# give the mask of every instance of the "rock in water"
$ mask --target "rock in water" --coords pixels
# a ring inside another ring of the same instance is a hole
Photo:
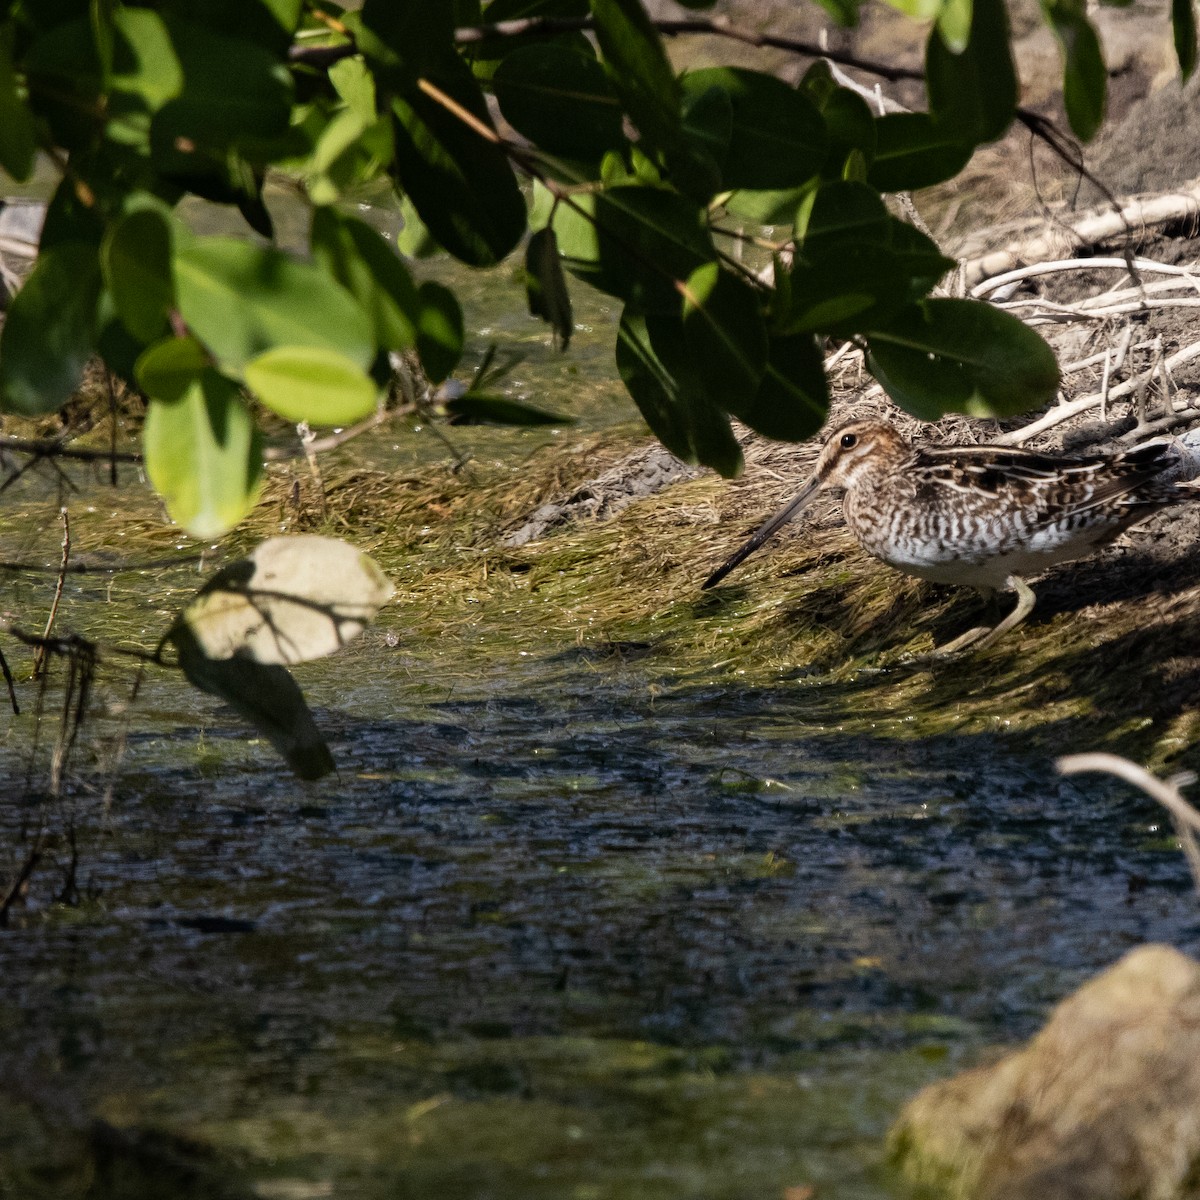
[[[1200,964],[1168,946],[1153,945],[1137,948],[1058,1005],[1046,1026],[1022,1051],[923,1090],[909,1102],[888,1137],[893,1160],[917,1183],[943,1187],[948,1195],[975,1200],[1172,1200],[1200,1196]]]

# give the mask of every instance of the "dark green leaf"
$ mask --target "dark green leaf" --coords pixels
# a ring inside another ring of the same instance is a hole
[[[261,486],[262,454],[260,437],[236,384],[212,368],[202,347],[193,338],[177,338],[158,343],[144,353],[137,365],[138,383],[150,398],[143,428],[144,459],[149,480],[163,498],[172,517],[192,535],[203,540],[222,535],[239,522],[253,506]]]
[[[926,80],[931,114],[939,127],[963,141],[977,144],[993,141],[1002,136],[1012,121],[1018,98],[1018,80],[1012,57],[1010,32],[1005,0],[974,0],[966,6],[970,21],[968,38],[962,50],[950,48],[941,22],[930,31],[926,54]]]
[[[1087,15],[1086,0],[1043,0],[1043,8],[1060,44],[1064,61],[1064,102],[1071,129],[1085,143],[1094,136],[1103,120],[1106,101],[1107,74],[1098,37]]]
[[[681,145],[682,129],[679,87],[659,37],[640,0],[590,0],[596,27],[596,34],[610,78],[635,126],[650,146],[661,151],[670,150]]]
[[[725,188],[778,189],[799,185],[819,171],[829,147],[823,120],[807,95],[770,74],[739,68],[708,68],[684,74],[682,84],[685,95],[698,97],[713,87],[721,88],[731,99],[732,127],[729,148],[723,164],[722,183]]]
[[[551,154],[590,161],[599,159],[605,151],[624,142],[621,105],[603,67],[593,58],[554,43],[526,45],[508,53],[492,78],[495,94],[505,119],[520,133]]]
[[[939,127],[928,113],[914,112],[889,114],[876,119],[877,147],[868,175],[868,182],[882,192],[896,192],[916,190],[953,178],[971,158],[975,148],[953,133]]]
[[[1171,15],[1174,45],[1182,79],[1185,83],[1190,77],[1195,67],[1197,58],[1197,30],[1194,0],[1172,0]]]
[[[824,170],[825,175],[834,178],[843,177],[847,160],[851,154],[858,152],[868,167],[874,159],[877,146],[877,131],[873,113],[862,96],[848,88],[838,87],[829,96],[821,110],[828,134],[829,148]]]
[[[298,25],[304,0],[205,0],[201,5],[194,0],[170,0],[163,8],[174,16],[184,17],[203,24],[219,33],[236,32],[238,39],[256,43],[280,59],[285,55]]]
[[[426,375],[431,383],[440,383],[449,376],[461,359],[464,339],[464,326],[462,310],[453,292],[436,282],[426,280],[418,289],[419,315],[417,333],[417,349]]]
[[[682,313],[684,341],[697,370],[702,374],[708,395],[719,403],[730,397],[752,394],[757,388],[765,370],[767,357],[767,332],[759,293],[745,281],[711,261],[700,266],[688,278],[684,288]]]
[[[588,13],[588,0],[490,0],[483,13],[486,22],[491,23],[536,16],[563,17],[582,17]]]
[[[758,388],[748,399],[738,398],[728,406],[731,412],[761,435],[779,440],[802,441],[812,436],[823,424],[828,414],[828,391],[821,350],[812,334],[771,337],[766,369]]]
[[[503,396],[474,392],[467,392],[461,396],[445,401],[443,406],[452,424],[493,424],[523,426],[562,425],[574,423],[572,418],[510,400]]]
[[[868,333],[868,367],[898,404],[921,419],[934,419],[951,410],[977,417],[1011,416],[1053,401],[1060,376],[1053,352],[1035,332],[1013,316],[979,300],[929,299],[908,307]]]
[[[316,780],[334,770],[335,764],[327,745],[318,730],[297,683],[284,666],[260,664],[249,658],[212,659],[205,654],[186,624],[179,623],[171,629],[169,636],[177,651],[180,669],[195,687],[224,701],[265,737],[298,777],[305,780]]]
[[[94,350],[94,319],[102,280],[95,246],[65,241],[40,254],[32,271],[12,301],[0,335],[0,408],[33,416],[58,410],[78,388],[86,365]]]
[[[391,86],[410,87],[420,75],[440,74],[444,70],[453,69],[455,54],[453,43],[455,16],[453,6],[445,0],[365,0],[361,12],[361,28],[355,31],[358,46],[374,63],[377,73],[382,73]]]
[[[104,124],[104,113],[102,101],[103,69],[91,23],[86,15],[45,29],[18,60],[26,75],[30,106],[35,116],[45,119],[57,146],[86,146]]]
[[[320,208],[314,213],[310,235],[313,258],[354,297],[371,319],[376,344],[383,349],[401,351],[411,348],[415,343],[420,308],[415,285],[404,263],[380,233],[361,219],[338,213],[331,208]]]
[[[572,307],[558,251],[557,239],[553,229],[548,227],[534,232],[528,242],[526,253],[526,291],[530,314],[544,319],[550,325],[560,349],[567,350],[574,328]]]
[[[527,226],[525,205],[508,159],[500,148],[481,136],[438,100],[415,87],[393,100],[396,177],[400,186],[412,202],[432,236],[452,255],[473,266],[487,266],[499,261],[515,247]],[[440,75],[436,87],[488,129],[493,128],[484,100],[467,67],[461,62],[452,79]]]
[[[723,172],[733,130],[733,107],[728,93],[720,87],[711,87],[703,91],[690,93],[685,90],[682,109],[685,133],[695,151],[705,156],[718,176]]]
[[[844,251],[865,244],[884,245],[890,240],[890,219],[885,205],[877,191],[865,184],[836,180],[823,184],[813,195],[811,204],[797,222],[797,235],[801,239],[804,256],[809,259],[832,258]]]
[[[35,135],[31,113],[19,93],[12,63],[12,27],[6,24],[0,31],[0,167],[18,182],[23,182],[31,175],[36,147]]]
[[[101,260],[106,282],[121,321],[135,338],[147,344],[165,333],[170,310],[175,306],[175,288],[172,264],[172,226],[167,216],[157,208],[147,207],[134,210],[113,224],[101,248]]]
[[[187,324],[216,357],[222,367],[237,374],[247,361],[275,345],[294,345],[333,349],[365,369],[375,356],[375,346],[370,318],[347,292],[316,266],[296,261],[276,249],[233,238],[213,237],[177,240],[174,269],[180,311]]]
[[[571,203],[560,203],[553,221],[565,267],[593,287],[620,297],[646,312],[678,313],[681,284],[699,265],[716,257],[703,210],[676,192],[636,186],[619,186],[599,195],[575,197]]]
[[[727,476],[736,476],[744,466],[741,451],[726,416],[701,392],[681,386],[690,369],[681,321],[678,316],[645,317],[626,308],[618,332],[616,356],[620,376],[650,428],[669,450],[686,462],[707,464]]]

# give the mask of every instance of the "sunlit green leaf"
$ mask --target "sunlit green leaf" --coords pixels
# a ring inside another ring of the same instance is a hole
[[[629,392],[653,432],[672,453],[687,462],[708,465],[729,477],[739,474],[743,465],[742,453],[725,414],[714,405],[703,391],[684,388],[681,383],[691,368],[679,316],[645,317],[626,308],[618,332],[616,355],[618,370]]]
[[[1015,317],[981,301],[935,298],[907,307],[867,335],[869,368],[899,405],[922,419],[934,419],[951,410],[977,417],[1011,416],[1043,405],[1054,399],[1060,375],[1054,354],[1039,335]]]
[[[155,344],[143,354],[137,366],[138,383],[150,399],[143,427],[143,451],[147,473],[174,520],[199,539],[218,537],[238,523],[252,507],[260,490],[262,471],[261,439],[236,384],[208,365],[203,348],[192,338],[177,338]]]
[[[963,53],[972,37],[972,24],[977,21],[976,10],[981,0],[941,0],[941,5],[936,24],[937,33],[944,46],[955,55]]]
[[[179,306],[184,320],[227,370],[238,372],[247,361],[277,344],[335,349],[365,370],[376,354],[370,318],[348,293],[320,268],[294,260],[276,249],[233,238],[209,237],[180,240],[176,247],[174,265]]]
[[[336,351],[326,348],[281,346],[267,351],[246,363],[243,372],[245,383],[264,405],[286,419],[318,426],[336,426],[352,424],[373,412],[377,405],[378,391],[372,379],[357,365]]]
[[[0,335],[0,405],[6,410],[32,415],[57,411],[80,385],[86,363],[93,352],[95,311],[102,280],[95,246],[82,243],[62,242],[41,253],[27,279],[12,300]]]
[[[526,251],[526,292],[530,314],[544,319],[551,327],[560,349],[567,350],[574,329],[572,307],[558,251],[557,239],[553,229],[548,227],[531,234]]]

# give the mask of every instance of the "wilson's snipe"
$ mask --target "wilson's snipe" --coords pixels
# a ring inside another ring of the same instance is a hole
[[[1017,607],[994,628],[973,629],[939,650],[939,655],[991,644],[1027,617],[1036,600],[1025,579],[1058,563],[1081,558],[1156,511],[1198,495],[1163,476],[1177,460],[1169,443],[1153,443],[1119,454],[1067,457],[992,446],[913,447],[891,426],[883,421],[854,420],[831,433],[812,475],[797,496],[767,522],[701,586],[712,588],[792,517],[823,487],[845,488],[844,514],[848,527],[866,551],[899,570],[929,581],[973,586],[983,592],[1016,591]]]

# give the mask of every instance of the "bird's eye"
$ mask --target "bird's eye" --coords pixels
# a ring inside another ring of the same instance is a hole
[[[858,442],[858,435],[851,433],[846,433],[841,437],[840,442],[841,447],[845,449],[853,448]]]

